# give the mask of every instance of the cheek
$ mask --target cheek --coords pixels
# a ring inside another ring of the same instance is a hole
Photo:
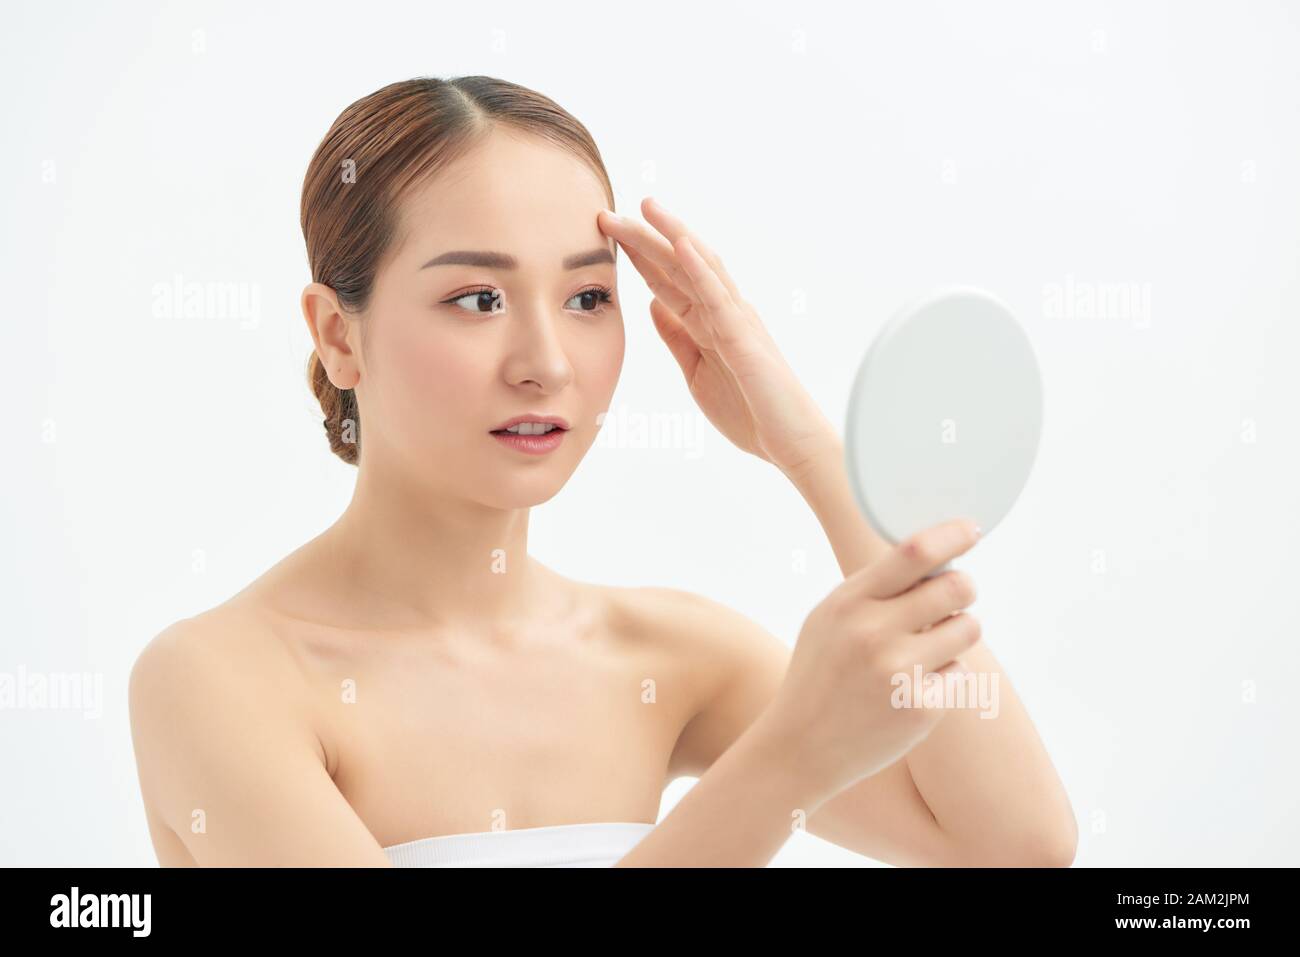
[[[577,375],[585,385],[584,390],[592,398],[607,402],[614,390],[621,372],[625,351],[625,338],[623,325],[620,318],[615,317],[595,335],[584,335],[576,340],[571,353]]]
[[[493,378],[500,366],[502,345],[490,336],[474,336],[455,329],[440,329],[435,323],[392,322],[377,339],[372,367],[380,392],[384,415],[392,421],[396,435],[419,436],[418,443],[446,441],[464,431],[491,428],[479,422],[496,394],[499,403],[500,383]],[[606,410],[620,376],[625,352],[625,335],[621,317],[615,316],[608,324],[571,331],[563,345],[575,377],[562,400],[581,404],[572,411],[590,418]]]
[[[445,435],[448,424],[466,421],[483,389],[483,357],[475,354],[472,341],[462,336],[437,335],[436,330],[413,323],[399,333],[388,337],[383,347],[382,368],[376,369],[376,377],[382,381],[386,404],[400,424],[400,430],[408,435],[419,434],[421,421],[436,424]]]

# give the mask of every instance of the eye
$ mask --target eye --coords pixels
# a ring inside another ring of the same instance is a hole
[[[504,312],[504,292],[496,287],[481,287],[460,293],[453,297],[442,301],[443,304],[458,304],[465,300],[467,304],[459,307],[473,313],[488,315]],[[591,313],[599,313],[612,303],[612,289],[604,286],[596,286],[581,291],[570,298],[566,304],[578,302],[573,308],[577,311]]]
[[[504,296],[502,290],[492,287],[483,287],[477,289],[461,293],[447,300],[443,300],[443,304],[455,304],[465,300],[473,300],[472,305],[460,307],[472,312],[490,314],[504,310]]]
[[[593,307],[589,308],[578,307],[578,311],[594,313],[602,312],[604,308],[612,303],[611,288],[602,286],[596,286],[582,291],[571,298],[569,302],[580,300]]]

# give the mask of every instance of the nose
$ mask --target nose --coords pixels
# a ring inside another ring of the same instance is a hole
[[[563,345],[558,325],[564,321],[564,317],[555,315],[545,306],[536,305],[523,308],[516,307],[515,314],[508,325],[510,338],[505,369],[506,378],[513,385],[534,384],[546,395],[560,390],[573,379],[573,369]]]

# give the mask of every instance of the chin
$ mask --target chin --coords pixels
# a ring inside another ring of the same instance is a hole
[[[490,506],[505,510],[527,508],[545,503],[555,496],[563,486],[563,482],[549,479],[544,482],[535,482],[521,481],[514,483],[512,488],[496,488],[497,495],[485,495],[480,490],[479,499]]]
[[[491,507],[503,509],[519,509],[543,504],[557,495],[569,480],[572,470],[569,463],[554,459],[535,461],[511,468],[494,467],[481,474],[479,480],[470,482],[469,494],[478,501]]]

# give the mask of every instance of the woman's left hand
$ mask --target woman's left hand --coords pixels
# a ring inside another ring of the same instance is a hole
[[[603,209],[598,216],[599,229],[619,243],[654,295],[649,309],[657,330],[681,368],[692,396],[713,425],[737,446],[777,466],[792,479],[839,439],[837,433],[788,366],[753,307],[741,297],[718,256],[680,221],[649,197],[641,205],[642,214],[657,231]]]

